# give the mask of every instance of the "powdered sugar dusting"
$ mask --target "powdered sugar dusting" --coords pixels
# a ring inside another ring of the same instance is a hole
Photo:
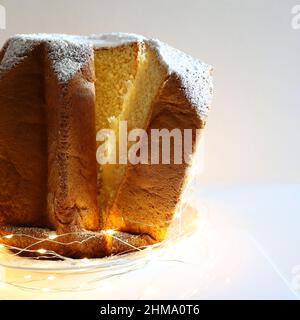
[[[211,75],[212,67],[203,62],[192,57],[158,40],[154,39],[147,42],[156,50],[161,61],[169,70],[170,74],[174,73],[182,80],[182,87],[187,97],[194,107],[196,107],[200,115],[205,118],[210,108],[212,97],[212,88],[213,88]]]
[[[63,41],[56,41],[49,43],[48,48],[48,55],[53,65],[54,70],[60,82],[66,82],[75,74],[87,63],[91,60],[92,49],[89,44],[85,42],[71,41],[61,40]]]
[[[16,35],[9,39],[7,43],[7,47],[0,65],[0,74],[3,74],[23,61],[36,46],[42,43],[46,43],[47,45],[49,58],[60,82],[66,82],[90,60],[91,54],[91,48],[112,47],[136,41],[141,41],[145,38],[139,35],[124,33],[112,33],[108,34],[104,34],[87,36],[81,36],[61,34],[24,34]]]
[[[140,35],[124,33],[111,33],[106,34],[82,36],[59,34],[39,34],[17,35],[9,39],[3,58],[0,64],[0,76],[24,60],[33,49],[39,44],[44,43],[47,45],[48,56],[60,82],[66,82],[84,66],[91,58],[92,48],[113,47],[136,41],[142,41],[146,42],[156,50],[161,61],[168,69],[170,73],[175,73],[182,81],[182,88],[190,101],[198,110],[199,114],[205,117],[210,106],[212,94],[212,82],[210,73],[212,68],[208,65],[158,40],[149,40]]]
[[[11,69],[12,68],[21,62],[32,49],[33,48],[32,43],[31,43],[25,39],[20,37],[16,37],[12,38],[8,41],[6,50],[0,65],[0,72],[4,72]]]
[[[34,48],[44,42],[47,46],[48,56],[60,82],[66,82],[90,60],[91,54],[91,46],[85,37],[76,36],[59,34],[30,34],[28,35],[17,35],[9,39],[6,50],[0,65],[0,72],[4,73],[23,61]]]
[[[119,46],[125,44],[137,41],[142,41],[147,39],[141,35],[125,33],[118,32],[120,33],[112,33],[96,35],[91,35],[87,37],[88,41],[90,41],[92,44],[94,48],[111,47]]]

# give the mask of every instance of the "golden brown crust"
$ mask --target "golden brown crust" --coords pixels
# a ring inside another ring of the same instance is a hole
[[[22,62],[3,75],[1,73],[0,90],[0,193],[0,224],[6,224],[25,225],[45,227],[47,223],[46,209],[47,183],[47,145],[46,122],[46,108],[43,91],[43,76],[42,46],[37,46]]]
[[[49,227],[63,233],[82,229],[99,230],[99,217],[97,204],[96,157],[94,94],[94,80],[92,54],[91,49],[91,59],[71,80],[66,83],[59,82],[56,74],[52,68],[45,42],[36,46],[22,62],[4,74],[0,82],[0,208],[0,225],[7,225],[3,228],[17,231],[22,229],[28,236],[37,234],[35,227],[45,228]],[[61,248],[49,243],[44,243],[50,248],[68,256],[76,258],[84,254],[91,256],[93,251],[97,252],[97,256],[106,255],[107,246],[97,238],[82,247]],[[34,239],[27,237],[21,237],[10,240],[20,248],[26,247]],[[88,232],[82,232],[78,239],[90,236]],[[12,226],[28,226],[28,228],[18,228]],[[64,237],[62,241],[67,241],[71,237]],[[45,236],[50,231],[45,229]]]
[[[108,223],[108,228],[115,228],[130,233],[147,234],[154,238],[157,242],[164,239],[169,225],[172,222],[176,207],[179,201],[190,164],[182,161],[182,164],[174,164],[174,146],[171,142],[171,165],[166,165],[161,163],[154,165],[140,164],[128,166],[127,172],[111,211]],[[176,128],[180,129],[183,134],[183,129],[193,129],[192,144],[192,153],[194,152],[196,140],[196,129],[202,128],[203,124],[196,111],[182,93],[181,86],[181,82],[176,75],[172,75],[163,85],[153,105],[151,118],[147,129],[149,140],[151,135],[150,130],[164,128],[171,130]],[[151,143],[149,141],[149,164],[150,162],[150,147]]]
[[[93,66],[92,58],[68,83],[60,83],[48,59],[46,59],[46,91],[48,138],[48,213],[51,227],[65,232],[74,228],[85,228],[91,230],[99,230],[99,224],[97,198],[97,183],[96,179],[97,173],[96,159],[95,122],[95,100]]]

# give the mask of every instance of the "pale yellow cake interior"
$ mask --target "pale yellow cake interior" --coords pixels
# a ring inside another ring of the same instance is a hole
[[[128,131],[135,128],[139,128],[146,129],[151,112],[151,107],[154,99],[158,91],[166,77],[166,71],[160,62],[155,51],[143,43],[136,42],[118,47],[94,49],[94,54],[96,81],[95,85],[96,93],[96,132],[102,129],[110,129],[114,130],[116,139],[117,151],[119,146],[118,131],[120,121],[127,121]],[[105,164],[103,165],[98,165],[98,199],[104,228],[106,228],[109,219],[109,226],[121,226],[122,221],[113,221],[118,218],[109,215],[109,210],[112,205],[124,176],[127,164]],[[102,143],[103,142],[98,142],[98,146]],[[128,149],[131,143],[128,143]],[[112,148],[109,148],[108,154]],[[118,151],[116,157],[118,160]]]

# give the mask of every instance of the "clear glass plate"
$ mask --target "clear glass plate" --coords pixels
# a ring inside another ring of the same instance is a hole
[[[167,251],[191,236],[196,229],[198,218],[198,211],[186,203],[181,205],[177,215],[170,229],[168,237],[165,241],[145,248],[139,251],[102,258],[94,259],[81,259],[51,260],[39,260],[31,258],[21,257],[13,253],[6,249],[1,249],[0,254],[0,284],[9,285],[19,288],[28,290],[57,291],[69,291],[88,290],[96,288],[103,280],[122,275],[143,267],[150,262],[161,258]]]

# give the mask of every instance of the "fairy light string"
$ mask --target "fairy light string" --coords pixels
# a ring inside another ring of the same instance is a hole
[[[104,232],[115,240],[120,242],[124,245],[128,245],[128,250],[109,257],[98,259],[73,259],[59,254],[52,250],[47,250],[42,247],[35,249],[31,248],[46,241],[52,243],[66,246],[74,244],[84,244],[85,242],[97,237],[97,235],[93,234],[81,240],[73,240],[69,242],[60,241],[61,237],[76,235],[77,231],[63,234],[57,234],[53,232],[46,238],[40,238],[36,236],[21,233],[5,235],[1,238],[10,239],[14,237],[27,237],[35,241],[24,248],[15,247],[4,243],[0,243],[0,253],[5,258],[0,261],[0,266],[7,268],[13,267],[18,269],[18,262],[13,259],[25,259],[19,257],[20,253],[29,252],[37,255],[25,258],[28,263],[23,269],[31,273],[24,276],[21,280],[13,281],[4,280],[3,283],[20,289],[47,292],[59,292],[82,291],[91,290],[96,288],[105,280],[129,273],[156,259],[163,262],[186,263],[185,261],[178,259],[166,259],[162,258],[164,254],[168,249],[191,235],[193,231],[186,232],[182,230],[182,216],[190,202],[190,198],[189,201],[183,201],[178,204],[177,211],[174,217],[173,226],[174,234],[162,242],[143,247],[137,247],[125,240],[117,236],[115,230],[105,230]],[[57,259],[70,262],[71,268],[67,270],[67,273],[55,273],[60,267],[55,268],[46,272],[48,267],[44,270],[42,265],[35,266],[35,261],[41,263],[47,262],[43,259]],[[82,282],[78,285],[62,287],[60,279],[74,276],[76,274],[86,275],[89,273],[95,274],[92,280]],[[40,282],[52,284],[46,287],[41,287]],[[52,285],[58,281],[60,284],[59,288]],[[193,222],[198,224],[199,217]],[[41,276],[40,271],[45,271]],[[30,267],[29,261],[33,261]],[[12,261],[8,261],[11,257]],[[7,261],[4,256],[7,256]]]
[[[3,248],[13,251],[11,254],[15,256],[18,256],[25,252],[31,253],[35,253],[38,255],[33,257],[27,257],[30,259],[38,259],[45,258],[52,259],[56,258],[64,260],[73,260],[73,259],[59,254],[52,250],[47,250],[43,248],[31,249],[31,248],[40,244],[46,241],[55,244],[66,246],[76,244],[83,244],[88,241],[93,239],[97,239],[97,234],[92,234],[88,237],[82,240],[75,240],[68,242],[59,241],[59,238],[69,236],[81,234],[81,232],[72,232],[61,234],[57,234],[53,232],[46,238],[41,238],[23,233],[11,234],[5,235],[1,238],[7,239],[11,239],[14,237],[22,237],[29,238],[36,241],[27,246],[23,248],[19,248],[11,245],[2,243],[0,249]],[[107,235],[117,241],[128,246],[130,251],[143,251],[145,248],[132,245],[129,241],[124,240],[119,237],[115,235],[115,230],[109,229],[107,230],[103,230],[102,233]],[[186,208],[187,204],[179,203],[175,217],[175,221],[178,220],[179,229],[179,233],[176,237],[180,236],[181,232],[181,225],[182,213]],[[150,225],[142,222],[134,221],[137,224]],[[156,245],[150,245],[147,248],[150,248]],[[161,246],[165,242],[158,244]],[[124,251],[120,254],[116,254],[119,255],[124,254]],[[166,222],[171,224],[171,221]],[[130,219],[129,222],[133,222]],[[169,242],[172,239],[168,239]]]

